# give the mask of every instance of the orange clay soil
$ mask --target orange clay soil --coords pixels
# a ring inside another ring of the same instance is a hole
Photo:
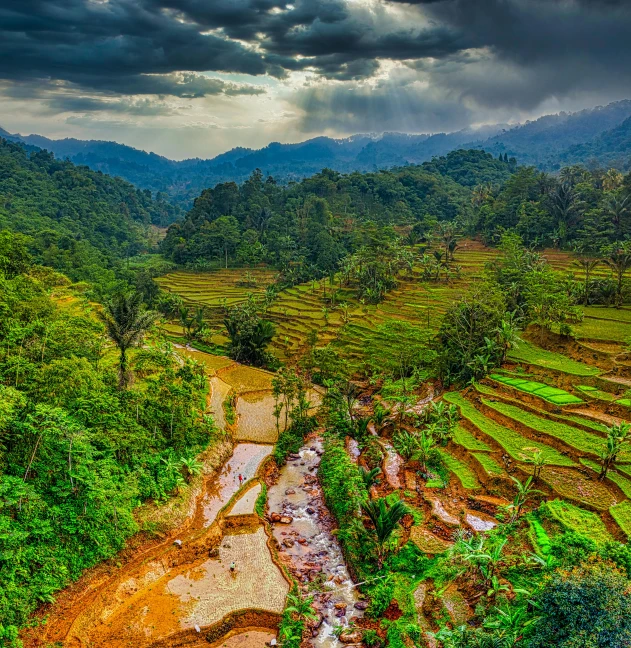
[[[60,593],[56,603],[42,607],[39,617],[48,619],[45,624],[25,631],[22,637],[26,648],[44,646],[58,642],[71,647],[87,646],[132,647],[157,646],[167,639],[166,645],[188,645],[197,633],[194,626],[198,624],[203,631],[244,608],[254,607],[260,619],[250,620],[246,625],[273,628],[282,610],[288,586],[279,569],[272,561],[263,527],[231,530],[232,535],[223,537],[223,507],[234,499],[239,487],[238,475],[242,474],[247,481],[256,475],[260,465],[273,447],[240,443],[219,474],[207,478],[194,515],[184,526],[170,533],[166,540],[138,536],[130,541],[130,547],[115,558],[89,571],[79,581]],[[273,590],[268,597],[257,596],[255,573]],[[234,578],[229,574],[228,566],[233,559],[242,566]],[[198,596],[195,587],[212,580],[214,585]],[[225,590],[223,600],[214,600],[220,590]],[[181,547],[174,543],[174,539],[182,539]]]

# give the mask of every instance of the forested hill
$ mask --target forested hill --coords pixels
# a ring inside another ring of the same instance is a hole
[[[458,151],[418,166],[410,166],[363,174],[357,172],[346,175],[327,169],[301,182],[283,186],[255,171],[241,187],[234,183],[224,183],[201,193],[184,221],[173,224],[169,229],[162,248],[167,257],[178,263],[204,267],[215,262],[257,263],[263,261],[280,268],[295,282],[335,271],[346,255],[374,241],[392,238],[394,227],[400,226],[411,242],[418,242],[441,221],[465,220],[473,216],[473,188],[482,184],[502,185],[517,168],[515,160],[493,158],[490,154],[478,150]]]
[[[26,150],[23,145],[0,139],[0,227],[30,236],[30,248],[37,261],[64,272],[75,280],[88,280],[92,283],[103,283],[105,270],[111,272],[118,261],[150,248],[149,230],[151,225],[167,226],[179,216],[180,210],[168,202],[162,194],[154,201],[150,191],[137,189],[126,181],[93,171],[86,167],[79,167],[68,161],[58,160],[49,152],[38,150]]]
[[[531,164],[547,171],[554,171],[569,163],[579,162],[613,166],[622,171],[628,170],[631,158],[631,142],[620,133],[624,121],[631,117],[631,101],[620,101],[605,106],[573,113],[562,113],[544,116],[534,121],[511,127],[504,124],[491,125],[476,129],[466,129],[450,133],[426,134],[385,133],[381,135],[357,135],[343,139],[319,137],[295,144],[272,143],[259,150],[236,148],[210,159],[192,159],[176,161],[114,142],[71,139],[54,140],[38,135],[12,135],[0,129],[1,136],[52,151],[57,156],[124,179],[153,192],[166,192],[173,202],[189,207],[203,189],[228,181],[243,183],[257,167],[266,175],[272,175],[280,182],[299,181],[328,167],[340,172],[367,171],[411,164],[419,164],[460,148],[479,148],[491,153],[496,157],[500,154],[516,157],[520,164]]]
[[[564,167],[556,177],[529,166],[520,166],[505,154],[498,158],[476,149],[455,151],[423,164],[370,173],[343,174],[327,169],[299,183],[282,186],[256,171],[243,185],[224,183],[203,191],[184,220],[171,225],[161,247],[169,260],[200,269],[226,264],[253,264],[264,262],[279,268],[290,284],[337,272],[354,253],[394,254],[392,245],[419,243],[447,226],[469,236],[480,236],[486,243],[495,244],[506,230],[514,230],[528,246],[578,248],[586,254],[597,254],[611,244],[631,237],[631,173],[625,176],[615,169],[589,171],[580,165]]]

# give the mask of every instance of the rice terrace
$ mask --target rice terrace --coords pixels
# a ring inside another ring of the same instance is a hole
[[[631,648],[631,3],[616,0],[330,0],[4,0],[0,10],[0,648]]]

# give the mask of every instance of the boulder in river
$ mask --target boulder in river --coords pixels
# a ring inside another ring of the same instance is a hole
[[[281,518],[281,515],[275,512],[272,512],[270,515],[270,519],[272,523],[275,523],[280,522]]]
[[[356,629],[352,631],[343,631],[339,638],[340,641],[345,644],[359,644],[362,640],[362,635],[361,631]]]
[[[278,521],[279,523],[284,524],[290,524],[293,522],[293,518],[289,516],[280,516],[280,518]]]
[[[369,605],[368,602],[364,601],[358,601],[354,604],[354,608],[358,610],[362,611],[367,609]]]

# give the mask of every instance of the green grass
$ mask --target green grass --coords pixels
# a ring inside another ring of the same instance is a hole
[[[613,539],[606,527],[604,523],[598,515],[590,511],[585,510],[563,500],[554,500],[545,505],[554,519],[561,523],[568,530],[578,532],[598,544],[603,544]]]
[[[624,501],[613,506],[609,509],[612,516],[616,522],[628,537],[631,538],[631,501]]]
[[[447,402],[455,404],[460,407],[461,415],[503,447],[513,459],[523,460],[524,448],[540,448],[548,464],[562,466],[575,466],[573,461],[556,450],[544,444],[524,437],[515,431],[507,428],[497,423],[480,412],[458,392],[449,392],[443,397]]]
[[[534,549],[539,555],[546,556],[550,553],[551,545],[550,539],[547,533],[539,521],[533,516],[529,516],[528,520],[530,527],[530,533],[529,535]]]
[[[591,420],[575,414],[555,414],[547,413],[556,420],[579,424],[605,434],[607,426],[602,423]],[[520,401],[505,394],[496,389],[480,383],[476,383],[475,388],[479,393],[507,400],[517,405],[521,405]]]
[[[441,449],[439,452],[442,460],[447,469],[456,475],[465,489],[471,489],[473,490],[481,488],[474,471],[467,465],[446,451]]]
[[[501,477],[505,475],[505,471],[503,469],[493,458],[486,454],[479,452],[472,453],[472,454],[490,477]]]
[[[604,439],[581,429],[558,422],[542,418],[515,406],[497,401],[493,402],[483,399],[484,404],[498,412],[536,431],[550,435],[577,449],[582,452],[594,454],[601,450],[604,444]]]
[[[616,396],[610,393],[596,388],[591,386],[583,385],[577,385],[576,388],[583,393],[585,393],[588,397],[609,402],[615,400]]]
[[[535,395],[545,400],[557,405],[582,404],[583,400],[561,389],[549,386],[543,383],[496,374],[491,374],[489,377],[493,380],[527,393]]]
[[[576,335],[580,338],[618,342],[624,342],[631,334],[631,323],[613,320],[608,320],[596,319],[589,317],[585,317],[582,323],[573,326]]]
[[[510,351],[509,355],[509,359],[566,373],[579,376],[594,376],[600,373],[599,369],[583,363],[575,361],[563,355],[549,351],[543,349],[527,342],[521,341],[519,345]]]
[[[453,434],[453,441],[459,445],[470,451],[490,452],[491,448],[486,444],[479,440],[471,434],[471,432],[462,426],[457,425]]]
[[[610,480],[620,487],[620,488],[627,497],[631,498],[631,481],[614,469],[610,469],[607,474],[606,478]],[[582,464],[599,474],[601,469],[600,464],[592,460],[583,458],[585,459],[580,459]]]

